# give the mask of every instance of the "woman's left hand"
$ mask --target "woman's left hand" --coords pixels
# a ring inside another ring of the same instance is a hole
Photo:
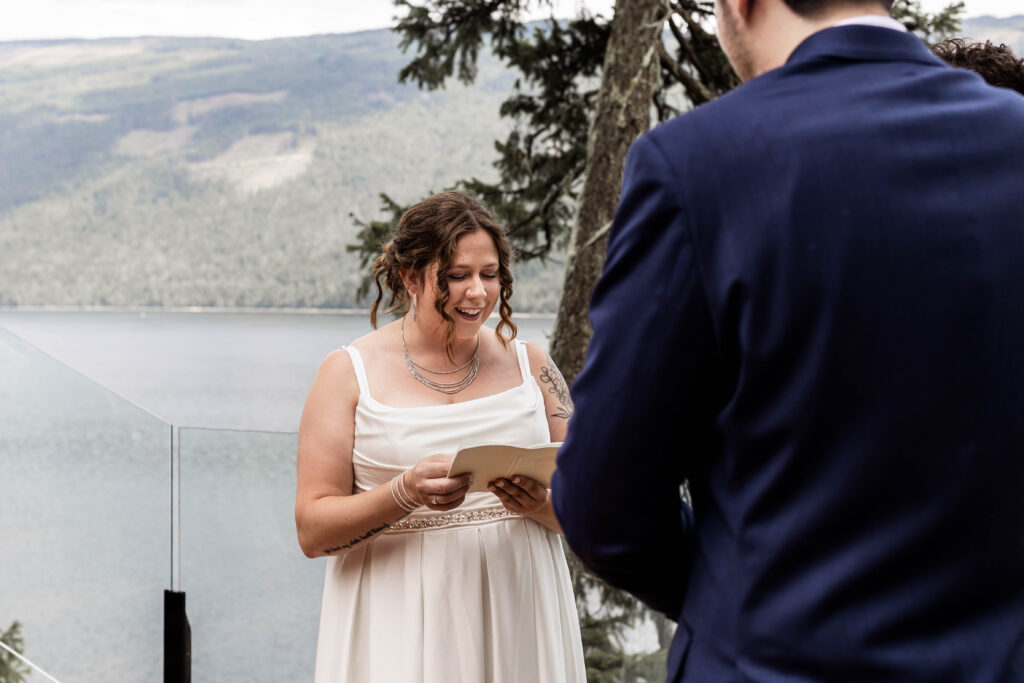
[[[500,478],[488,483],[489,490],[497,496],[506,509],[518,514],[531,515],[541,510],[549,501],[550,493],[548,489],[532,478],[520,475],[514,475],[510,479]]]

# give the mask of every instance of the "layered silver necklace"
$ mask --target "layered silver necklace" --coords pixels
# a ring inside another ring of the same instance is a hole
[[[431,370],[413,361],[408,351],[404,334],[404,317],[401,328],[401,337],[406,366],[411,375],[421,383],[433,390],[448,394],[455,394],[469,386],[477,376],[479,367],[480,336],[478,332],[476,349],[470,360],[458,367],[451,370]],[[450,375],[465,369],[469,365],[468,373],[462,378],[453,382],[437,382],[423,375],[421,371],[437,375]]]

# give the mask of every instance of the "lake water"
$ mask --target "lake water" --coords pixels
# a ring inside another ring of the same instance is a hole
[[[181,427],[182,493],[182,587],[192,628],[193,681],[310,681],[325,560],[307,560],[296,547],[293,518],[295,433],[305,395],[324,354],[370,330],[365,314],[68,313],[0,311],[0,630],[16,619],[22,623],[27,656],[62,682],[162,681],[163,590],[170,586],[170,425]],[[522,338],[545,345],[553,318],[518,318]]]
[[[157,313],[0,311],[0,327],[173,424],[259,430],[296,431],[304,399],[321,360],[331,351],[371,330],[366,314],[224,313]],[[553,316],[518,317],[519,337],[545,346],[554,321]]]

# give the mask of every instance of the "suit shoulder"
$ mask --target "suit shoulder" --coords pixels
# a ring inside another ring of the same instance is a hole
[[[749,89],[744,85],[715,99],[660,124],[645,134],[643,138],[663,152],[670,159],[677,158],[677,152],[683,150],[688,156],[715,149],[725,143],[741,123],[750,119],[750,111],[755,108]]]

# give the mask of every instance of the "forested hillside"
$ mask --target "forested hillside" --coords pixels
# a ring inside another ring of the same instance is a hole
[[[497,109],[512,80],[494,60],[484,60],[477,86],[427,93],[397,83],[396,75],[404,60],[390,31],[256,42],[204,39],[142,39],[0,44],[0,304],[56,304],[276,306],[346,307],[355,305],[354,292],[361,274],[356,258],[344,249],[356,231],[350,213],[366,218],[378,215],[380,191],[407,202],[469,175],[492,175],[493,140],[504,135]],[[521,295],[520,308],[532,307]]]
[[[504,137],[507,125],[497,113],[514,80],[496,60],[483,56],[475,85],[428,92],[397,83],[397,73],[407,61],[390,30],[351,34],[262,41],[156,38],[0,43],[0,305],[98,305],[313,307],[353,307],[361,272],[357,258],[345,250],[357,231],[350,213],[365,219],[379,216],[379,192],[387,192],[399,202],[409,202],[469,176],[493,178],[494,140]],[[513,302],[518,310],[555,310],[562,272],[559,263],[523,267]],[[1024,16],[1008,20],[979,19],[966,21],[965,34],[1007,43],[1024,54]]]

